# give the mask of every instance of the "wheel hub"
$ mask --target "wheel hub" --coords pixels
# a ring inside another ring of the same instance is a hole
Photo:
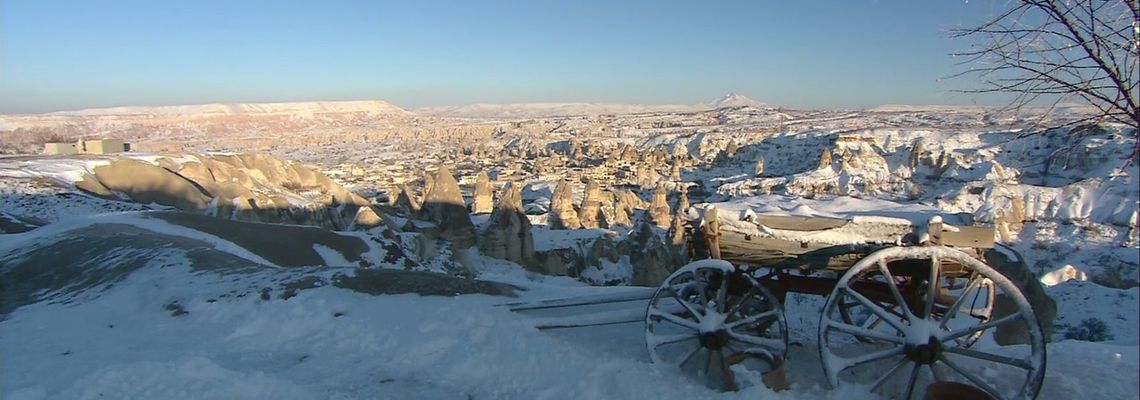
[[[699,334],[699,340],[702,346],[708,349],[717,350],[727,345],[730,337],[727,330],[722,329],[709,332],[703,332]]]
[[[906,345],[903,350],[908,358],[918,364],[932,364],[941,357],[942,350],[942,343],[936,338],[931,336],[926,344],[914,345]]]

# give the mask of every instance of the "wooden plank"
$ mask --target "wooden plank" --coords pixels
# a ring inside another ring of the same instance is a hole
[[[799,242],[763,237],[754,237],[731,231],[724,231],[720,239],[722,259],[732,262],[779,268],[820,269],[847,269],[866,254],[880,247],[871,245],[836,245],[806,242]]]
[[[850,220],[844,219],[821,217],[799,216],[765,215],[756,215],[752,222],[771,228],[776,229],[796,231],[821,231],[841,227],[847,224]]]
[[[510,311],[520,311],[572,307],[602,304],[627,302],[649,300],[658,289],[655,287],[648,287],[616,294],[606,294],[565,298],[550,299],[532,302],[515,303],[505,304],[510,307]]]
[[[957,226],[950,229],[942,229],[941,241],[943,245],[955,247],[986,248],[993,248],[995,245],[994,234],[995,232],[994,227]]]

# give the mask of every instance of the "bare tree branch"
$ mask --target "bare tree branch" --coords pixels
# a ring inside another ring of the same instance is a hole
[[[950,37],[971,42],[968,49],[951,55],[966,59],[961,64],[969,67],[949,78],[973,78],[983,86],[959,90],[966,93],[1009,93],[1014,95],[1010,107],[1019,108],[1049,97],[1054,107],[1065,98],[1077,98],[1099,110],[1096,118],[1140,126],[1137,93],[1140,58],[1140,6],[1136,0],[1012,0],[1009,8],[976,27],[952,30]]]

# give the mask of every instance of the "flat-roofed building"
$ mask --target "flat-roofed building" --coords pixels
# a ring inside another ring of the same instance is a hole
[[[126,150],[126,145],[122,139],[98,139],[96,140],[83,140],[83,152],[89,154],[109,154],[122,152]]]
[[[75,143],[65,142],[53,142],[49,143],[45,143],[43,154],[52,155],[70,155],[79,153]]]

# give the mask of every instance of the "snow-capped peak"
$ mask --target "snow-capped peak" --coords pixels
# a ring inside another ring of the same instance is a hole
[[[707,104],[709,108],[716,109],[728,107],[739,107],[743,106],[760,107],[766,107],[767,104],[747,97],[741,94],[731,92]]]

